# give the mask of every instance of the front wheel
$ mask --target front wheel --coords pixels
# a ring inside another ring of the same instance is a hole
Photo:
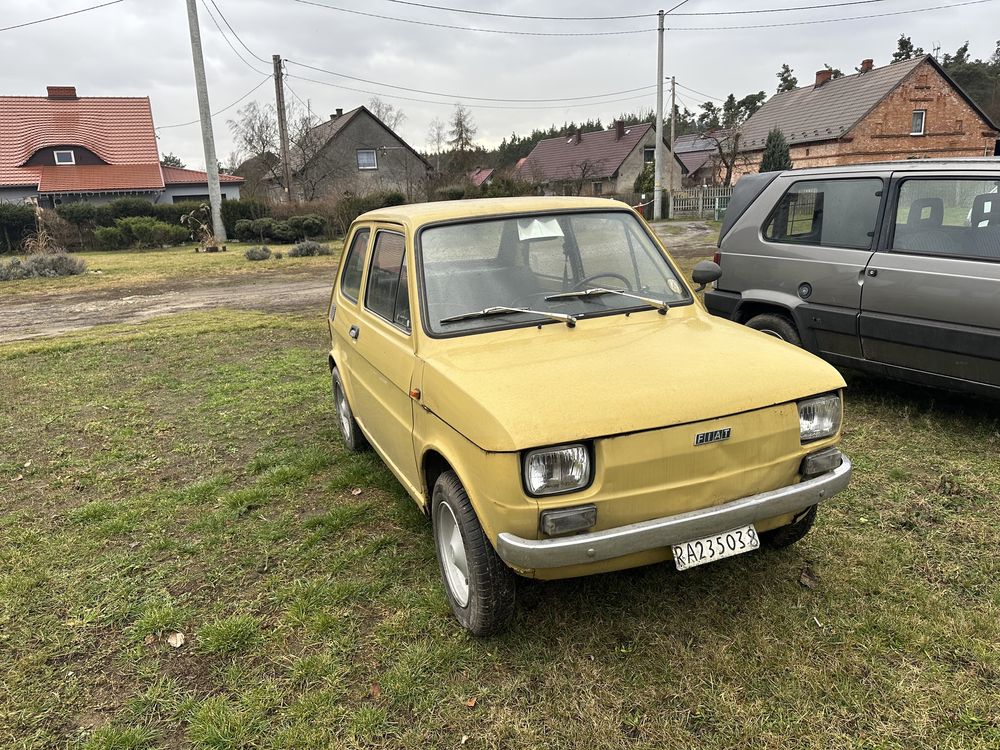
[[[802,539],[813,527],[817,513],[817,506],[813,505],[798,516],[790,524],[760,533],[760,539],[763,545],[771,548],[778,549],[788,547]]]
[[[332,391],[343,441],[349,451],[358,452],[367,448],[368,444],[354,416],[348,401],[338,369],[334,368],[331,373],[332,381]]]
[[[778,313],[765,313],[755,316],[746,322],[746,326],[780,339],[796,346],[802,347],[801,339],[793,321],[786,316]]]
[[[447,470],[435,482],[432,499],[432,519],[436,551],[447,598],[454,614],[461,624],[475,636],[484,636],[499,632],[506,628],[514,612],[515,596],[515,575],[502,561],[494,550],[480,524],[466,492],[455,473]]]

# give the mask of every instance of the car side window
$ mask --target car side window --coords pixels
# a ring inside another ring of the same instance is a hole
[[[341,290],[344,296],[357,303],[362,277],[366,250],[370,233],[370,229],[364,228],[357,231],[354,236],[344,260],[344,270],[341,281]]]
[[[397,232],[380,231],[376,234],[365,294],[365,307],[388,322],[409,332],[410,328],[409,299],[406,272],[405,243],[403,235]]]
[[[869,250],[872,246],[878,213],[883,191],[883,181],[878,178],[850,179],[807,180],[794,183],[782,197],[764,225],[763,235],[767,241],[786,243]]]
[[[894,231],[891,245],[892,251],[920,254],[990,260],[1000,260],[1000,196],[997,191],[1000,180],[976,178],[914,178],[904,180],[899,187]]]

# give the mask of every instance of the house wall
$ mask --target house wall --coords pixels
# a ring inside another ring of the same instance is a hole
[[[338,197],[347,192],[360,195],[378,192],[399,191],[412,201],[426,196],[427,165],[393,134],[362,110],[327,143],[302,174],[295,181],[299,199],[310,200],[329,196]],[[377,170],[359,170],[357,163],[358,149],[375,149],[377,158]]]
[[[208,200],[208,187],[206,182],[205,184],[180,185],[175,184],[166,186],[162,194],[156,199],[156,203],[167,204],[189,200]],[[224,200],[238,200],[240,196],[240,184],[232,183],[220,183],[221,192]]]
[[[29,187],[15,187],[13,188],[0,188],[0,203],[24,203],[27,198],[36,198],[38,194],[36,189]]]
[[[794,168],[820,167],[919,158],[950,158],[992,156],[999,133],[991,128],[936,69],[928,62],[924,62],[849,132],[837,140],[791,146],[790,154]],[[912,113],[918,109],[926,110],[924,135],[910,136]],[[763,151],[748,152],[747,164],[740,166],[740,174],[758,171]]]
[[[90,150],[82,146],[74,145],[65,145],[42,148],[36,151],[24,165],[29,166],[36,166],[57,165],[55,159],[54,152],[68,150],[73,151],[75,165],[102,165],[107,163]]]
[[[645,148],[655,146],[656,138],[655,130],[651,128],[624,161],[618,171],[618,176],[616,186],[616,192],[622,194],[634,192],[634,184],[644,165],[643,153]],[[673,172],[673,183],[676,189],[681,186],[683,176],[681,167],[665,145],[662,151],[665,163],[668,168],[663,170],[662,175],[663,188],[667,189],[670,183],[670,172]]]

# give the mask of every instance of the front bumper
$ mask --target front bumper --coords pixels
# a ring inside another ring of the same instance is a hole
[[[733,320],[738,306],[741,300],[741,294],[737,293],[722,291],[715,289],[710,289],[705,292],[703,298],[706,307],[709,313],[715,316],[722,317],[726,319]]]
[[[522,569],[541,569],[586,564],[673,545],[723,532],[766,519],[800,511],[825,500],[844,489],[851,478],[852,464],[844,455],[840,466],[820,476],[774,490],[738,499],[720,505],[595,532],[566,537],[536,540],[526,539],[505,532],[498,535],[496,549],[499,556],[510,566]]]

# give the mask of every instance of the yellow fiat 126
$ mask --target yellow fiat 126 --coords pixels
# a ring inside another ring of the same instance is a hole
[[[329,307],[331,385],[345,445],[353,451],[372,446],[431,521],[441,574],[450,606],[463,626],[478,636],[502,630],[513,613],[516,575],[548,579],[594,574],[672,559],[679,570],[771,545],[781,547],[799,540],[814,523],[817,506],[848,485],[852,465],[836,446],[841,435],[843,379],[828,363],[776,338],[709,315],[649,228],[628,205],[604,199],[534,197],[429,203],[376,210],[360,216],[351,227]],[[718,278],[719,267],[706,260],[695,268],[693,280],[703,286]]]

